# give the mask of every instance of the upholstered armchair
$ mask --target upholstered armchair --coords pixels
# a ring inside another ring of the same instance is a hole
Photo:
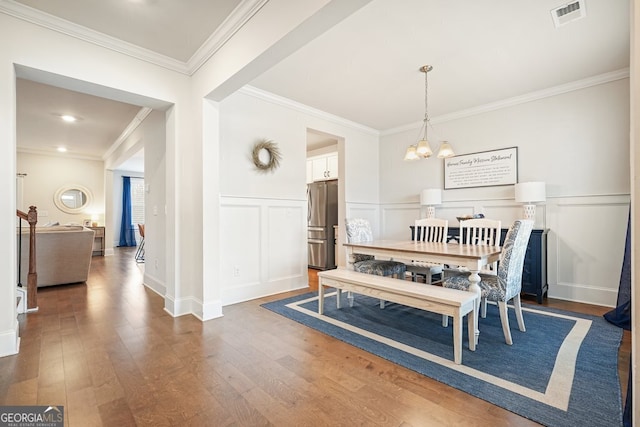
[[[506,343],[512,345],[512,340],[509,324],[507,308],[507,302],[512,300],[519,328],[522,333],[526,331],[521,307],[520,296],[523,266],[529,239],[533,226],[533,220],[516,220],[508,231],[502,249],[498,264],[497,275],[481,273],[479,285],[481,289],[481,297],[484,304],[487,300],[496,302],[498,306],[504,335]],[[466,290],[470,287],[469,273],[459,273],[452,276],[446,276],[443,282],[443,287]],[[447,325],[447,318],[443,317],[443,326]]]

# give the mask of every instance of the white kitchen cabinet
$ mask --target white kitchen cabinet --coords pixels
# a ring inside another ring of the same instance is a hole
[[[328,173],[327,178],[330,179],[337,179],[338,177],[338,156],[337,154],[333,154],[327,157],[327,169]]]
[[[308,184],[313,182],[313,161],[308,159],[306,163],[307,163],[306,168],[306,183]]]
[[[338,178],[338,156],[336,152],[328,155],[316,156],[307,159],[307,182],[309,182],[309,177],[311,177],[311,181],[318,181],[336,179]]]

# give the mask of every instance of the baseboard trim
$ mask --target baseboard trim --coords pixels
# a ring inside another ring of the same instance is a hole
[[[548,297],[575,302],[610,307],[615,307],[617,300],[617,290],[588,287],[583,285],[570,283],[549,284]]]
[[[198,308],[194,313],[195,317],[196,317],[202,321],[212,320],[223,316],[222,309],[222,302],[219,298],[218,300],[209,301],[205,303],[199,301],[197,302]]]
[[[166,287],[164,283],[151,275],[145,273],[143,277],[143,284],[148,288],[160,296],[164,298],[166,293]]]
[[[185,298],[175,299],[171,296],[165,295],[164,297],[165,301],[165,305],[164,310],[168,313],[173,317],[178,317],[189,314],[194,314],[193,306],[197,304],[193,298]]]
[[[20,346],[19,327],[17,320],[16,320],[13,328],[0,333],[0,357],[10,356],[19,353]]]

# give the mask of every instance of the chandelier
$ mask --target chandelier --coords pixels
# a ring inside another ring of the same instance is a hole
[[[404,158],[404,160],[413,160],[432,157],[433,152],[430,146],[427,136],[428,129],[431,125],[429,120],[428,109],[428,72],[434,68],[430,65],[424,65],[419,70],[425,74],[425,113],[421,130],[422,138],[417,144],[411,145],[407,148]],[[437,158],[445,158],[454,156],[455,154],[451,146],[447,141],[443,141],[438,151]]]

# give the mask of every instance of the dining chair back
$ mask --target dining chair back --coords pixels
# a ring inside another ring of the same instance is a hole
[[[144,247],[145,241],[145,225],[143,224],[137,224],[141,240],[139,244],[135,254],[135,258],[136,262],[140,263],[144,263],[145,259],[145,251]]]
[[[437,218],[427,218],[415,220],[414,227],[413,240],[418,241],[429,242],[446,243],[448,232],[448,220]],[[413,282],[417,281],[418,276],[425,276],[425,283],[429,284],[438,283],[433,281],[433,276],[438,274],[441,278],[444,266],[443,264],[415,261],[407,265],[407,271],[411,273]]]
[[[379,260],[370,255],[358,254],[353,254],[353,266],[355,271],[383,276],[394,276],[403,279],[406,271],[406,265],[402,262],[391,260]],[[369,221],[362,218],[347,218],[345,222],[347,238],[347,243],[361,243],[373,241],[373,233]]]
[[[430,242],[446,242],[448,231],[448,220],[437,218],[425,218],[421,219],[415,220],[414,227],[414,240]]]
[[[463,243],[478,245],[499,246],[501,235],[501,221],[483,218],[475,218],[461,221],[460,226],[460,242]],[[496,274],[497,270],[497,261],[484,267],[482,272],[488,274]]]
[[[534,221],[528,220],[516,220],[508,230],[499,259],[499,266],[496,275],[489,275],[481,273],[479,285],[481,289],[481,297],[485,308],[487,300],[496,302],[499,308],[502,327],[506,343],[512,345],[512,340],[509,324],[507,308],[507,302],[512,300],[520,332],[525,332],[526,330],[522,313],[520,296],[522,281],[522,274],[526,252]],[[461,273],[445,278],[443,286],[449,288],[466,290],[470,287],[469,274]],[[445,317],[442,324],[446,326]]]

